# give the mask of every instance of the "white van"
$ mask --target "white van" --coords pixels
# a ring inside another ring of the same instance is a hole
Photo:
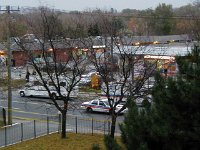
[[[36,97],[44,97],[49,98],[49,96],[48,92],[44,86],[28,86],[30,87],[26,87],[23,89],[19,90],[19,93],[21,97],[29,96]],[[59,99],[59,95],[56,90],[55,87],[51,86],[49,86],[50,91],[52,95],[52,97],[55,101],[58,97]],[[66,89],[63,88],[65,87],[60,87],[61,93],[64,96],[68,95],[67,94]]]
[[[31,85],[28,86],[43,86],[43,85],[40,79],[37,75],[32,75],[30,79],[30,82],[26,83]],[[66,88],[69,88],[67,84],[69,84],[66,82],[68,81],[62,78],[64,77],[60,77],[60,87],[63,87],[63,90],[67,92]],[[77,97],[79,92],[79,88],[80,87],[76,86],[74,87],[73,88],[73,89],[70,94],[70,97]],[[54,86],[51,80],[49,80],[46,76],[45,81],[46,79],[46,84],[49,86],[55,87]]]

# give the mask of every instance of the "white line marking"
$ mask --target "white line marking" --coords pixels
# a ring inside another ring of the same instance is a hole
[[[41,103],[30,102],[26,101],[13,101],[11,102],[17,103],[28,104],[26,103],[31,104],[32,104],[39,105],[37,104],[41,105]],[[0,101],[5,102],[7,102],[7,100],[0,100]]]

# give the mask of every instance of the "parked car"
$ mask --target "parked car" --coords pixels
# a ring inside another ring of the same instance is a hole
[[[81,75],[81,80],[79,82],[80,87],[81,86],[90,85],[91,83],[91,77],[93,74],[97,74],[98,76],[99,72],[88,72],[90,73]]]
[[[44,97],[49,98],[49,96],[48,92],[44,86],[27,86],[29,87],[25,87],[24,89],[19,90],[19,93],[21,97],[29,96],[36,97]],[[56,87],[50,86],[49,87],[50,91],[52,95],[52,97],[55,101],[59,96],[59,95],[55,88]],[[64,87],[60,87],[61,89],[61,94],[64,96],[68,95],[67,94],[67,92]]]
[[[26,83],[25,87],[38,86],[43,86],[43,84],[39,76],[37,75],[31,75],[29,79],[29,82]],[[59,84],[62,90],[62,91],[66,91],[66,89],[69,89],[71,82],[70,84],[70,79],[67,79],[63,76],[59,76]],[[54,84],[56,84],[56,80],[52,79],[49,79],[48,76],[49,75],[43,74],[43,77],[45,84],[49,87],[55,88]],[[75,85],[70,93],[70,97],[77,97],[79,93],[79,87],[77,84],[76,87]]]
[[[82,86],[86,85],[90,85],[91,81],[91,79],[89,78],[81,78],[80,82],[79,80],[79,85]]]
[[[111,109],[109,103],[108,104],[108,99],[104,98],[106,99],[97,99],[85,102],[84,102],[81,104],[81,108],[86,110],[88,112],[98,112],[111,113]],[[116,107],[116,110],[114,111],[118,112],[123,106],[122,104],[118,104]],[[123,113],[127,112],[127,108],[121,112],[122,113]]]

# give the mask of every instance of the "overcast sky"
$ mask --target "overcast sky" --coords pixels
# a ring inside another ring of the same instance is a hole
[[[94,9],[98,8],[103,9],[107,9],[107,10],[111,8],[118,9],[116,10],[120,11],[127,8],[134,9],[142,10],[145,9],[150,8],[154,9],[160,3],[172,4],[173,8],[182,6],[193,2],[195,0],[0,0],[0,6],[11,5],[11,6],[28,7],[48,6],[48,7],[57,9],[69,11],[73,10],[77,10],[81,11],[87,9]]]

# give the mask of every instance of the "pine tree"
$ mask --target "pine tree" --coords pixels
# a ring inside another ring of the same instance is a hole
[[[191,54],[186,58],[176,58],[179,65],[180,71],[176,78],[169,78],[161,77],[158,73],[155,77],[155,84],[151,94],[153,98],[150,109],[145,108],[141,111],[135,104],[129,105],[129,111],[126,117],[123,125],[121,125],[122,137],[127,146],[127,149],[142,150],[140,149],[159,150],[195,150],[200,149],[200,79],[200,51],[199,47],[195,47]]]

